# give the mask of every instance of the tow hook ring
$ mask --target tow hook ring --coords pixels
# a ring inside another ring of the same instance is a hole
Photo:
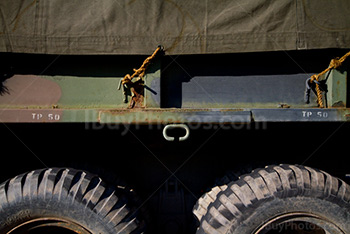
[[[173,129],[177,128],[184,129],[186,131],[185,135],[178,138],[180,142],[181,141],[184,141],[188,139],[190,134],[190,130],[188,126],[185,124],[169,124],[165,126],[163,130],[163,137],[168,141],[175,141],[176,138],[167,134],[167,132],[169,129]]]

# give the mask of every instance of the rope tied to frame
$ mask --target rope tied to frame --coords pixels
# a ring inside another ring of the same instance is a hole
[[[340,58],[332,59],[330,62],[329,66],[325,70],[318,74],[312,75],[310,79],[309,80],[310,83],[314,83],[316,84],[315,88],[317,96],[317,102],[320,108],[324,108],[324,104],[322,98],[322,92],[320,86],[319,79],[320,77],[328,72],[333,69],[336,69],[341,66],[346,59],[346,58],[350,56],[350,51]]]
[[[135,68],[133,69],[134,73],[132,75],[128,74],[124,76],[124,77],[121,81],[118,88],[120,91],[121,85],[132,85],[133,81],[132,80],[136,77],[143,78],[145,74],[147,68],[151,62],[156,56],[159,52],[163,50],[163,48],[162,46],[158,46],[156,50],[154,51],[152,55],[146,58],[140,68],[136,69]]]

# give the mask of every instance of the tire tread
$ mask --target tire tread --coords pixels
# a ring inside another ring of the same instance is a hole
[[[76,203],[81,203],[85,205],[85,209],[91,210],[90,215],[94,213],[98,215],[108,223],[112,223],[116,233],[130,233],[139,228],[138,221],[135,214],[131,214],[130,210],[127,206],[127,199],[121,199],[115,194],[115,190],[111,187],[107,187],[99,177],[83,171],[66,168],[46,168],[48,169],[36,170],[17,176],[1,184],[0,185],[0,211],[6,206],[18,204],[23,200],[30,203],[39,201],[48,202],[53,199],[57,201],[62,201],[66,203],[67,199],[71,204]]]
[[[217,194],[217,199],[208,206],[206,214],[202,218],[197,233],[227,233],[229,229],[235,228],[231,225],[238,224],[244,215],[245,210],[250,209],[254,204],[258,204],[265,200],[272,199],[277,197],[282,199],[290,197],[303,196],[321,198],[331,201],[337,199],[346,202],[349,206],[350,196],[350,186],[343,181],[322,171],[308,167],[299,165],[291,165],[283,164],[281,165],[273,165],[260,169],[255,170],[250,174],[242,176],[239,180],[229,183],[226,189]]]

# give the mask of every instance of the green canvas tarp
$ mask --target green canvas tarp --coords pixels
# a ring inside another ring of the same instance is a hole
[[[168,54],[193,54],[246,52],[335,48],[350,48],[350,0],[344,0],[98,0],[0,0],[0,52],[59,54],[150,54],[160,44],[164,46]]]

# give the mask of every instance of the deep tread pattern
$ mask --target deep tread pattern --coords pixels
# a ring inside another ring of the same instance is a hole
[[[256,169],[251,173],[240,177],[240,179],[227,184],[227,188],[222,190],[215,194],[216,198],[207,208],[207,213],[201,216],[200,225],[196,233],[205,233],[209,234],[216,233],[227,233],[234,223],[240,222],[245,211],[250,208],[254,204],[277,197],[284,198],[300,196],[317,198],[321,198],[330,201],[343,202],[349,207],[350,197],[350,186],[343,181],[328,174],[328,173],[308,167],[297,165],[273,165],[260,169]]]
[[[211,189],[212,190],[202,195],[198,200],[193,209],[193,213],[197,219],[199,222],[204,215],[207,213],[207,209],[210,204],[216,200],[217,196],[218,193],[226,189],[228,187],[225,185],[223,186],[217,186]]]
[[[69,170],[67,169],[65,169],[60,171],[61,174],[60,175],[57,181],[53,191],[53,197],[55,197],[58,199],[56,200],[61,200],[62,198],[66,198],[67,195],[68,194],[63,192],[66,191],[65,186],[64,188],[65,184],[64,182],[67,180],[68,173],[69,175]]]
[[[208,212],[208,206],[213,203],[216,199],[218,194],[219,193],[225,190],[230,182],[239,180],[241,176],[252,172],[254,166],[258,167],[262,165],[262,164],[258,162],[254,164],[256,165],[241,165],[234,170],[226,172],[224,177],[220,178],[221,179],[216,180],[215,185],[211,190],[201,196],[198,200],[193,209],[193,213],[195,216],[198,222],[200,222],[201,218]]]
[[[17,176],[15,177],[9,181],[8,186],[7,198],[8,202],[16,202],[21,200],[22,199],[22,195],[21,176]]]
[[[43,201],[48,201],[51,199],[58,201],[70,201],[71,204],[76,203],[80,203],[85,205],[85,209],[89,209],[106,221],[106,223],[113,223],[115,233],[130,233],[136,231],[139,227],[139,222],[131,211],[127,205],[127,199],[121,198],[117,196],[114,189],[106,186],[99,177],[86,172],[73,169],[61,168],[48,168],[48,169],[32,171],[15,177],[0,185],[0,210],[6,206],[13,205],[23,200],[30,202],[34,202],[38,200]]]

